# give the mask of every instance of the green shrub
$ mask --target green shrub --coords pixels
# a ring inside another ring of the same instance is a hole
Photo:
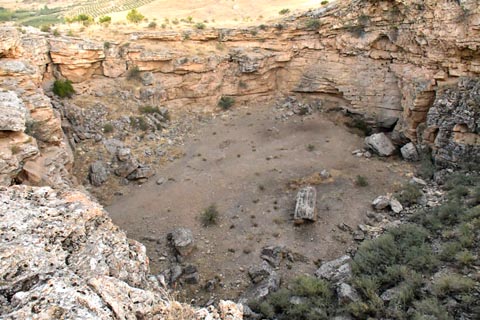
[[[161,113],[158,107],[156,105],[155,107],[151,106],[148,105],[148,106],[139,107],[139,109],[140,113],[145,114],[152,114],[156,113],[160,114]]]
[[[367,178],[363,176],[359,175],[356,176],[355,185],[361,187],[365,187],[369,185]]]
[[[321,0],[321,5],[325,5],[329,3],[329,1],[327,0],[323,0],[322,2]]]
[[[139,129],[143,131],[147,131],[149,127],[147,122],[145,118],[141,116],[139,117],[130,116],[130,125],[135,129]]]
[[[57,37],[60,36],[60,31],[59,33],[58,29],[54,29],[52,33],[53,35]]]
[[[198,23],[196,23],[195,26],[196,29],[202,30],[206,28],[206,25],[204,23],[200,22]]]
[[[218,106],[224,110],[227,110],[232,107],[235,102],[235,99],[232,97],[226,96],[222,96],[219,101],[218,104]]]
[[[420,153],[420,165],[417,172],[419,176],[425,179],[431,179],[433,176],[435,172],[435,167],[432,161],[431,155],[429,151],[423,151],[421,152]]]
[[[284,15],[289,13],[290,11],[290,9],[286,8],[285,8],[279,11],[280,16],[281,15]]]
[[[402,189],[395,193],[395,198],[404,206],[410,206],[414,204],[417,204],[420,197],[421,198],[422,197],[422,193],[420,189],[417,185],[410,184],[406,183],[402,188]]]
[[[460,242],[456,241],[452,241],[444,244],[440,253],[439,254],[440,259],[444,261],[452,261],[455,259],[455,255],[462,249],[462,246]]]
[[[217,224],[219,216],[219,213],[217,208],[215,204],[212,204],[201,213],[200,218],[202,225],[206,227],[209,226]]]
[[[127,73],[127,79],[130,80],[141,80],[141,72],[138,66],[135,65],[130,68],[129,69]]]
[[[448,313],[445,307],[439,302],[437,298],[426,298],[426,299],[414,302],[413,304],[415,309],[413,317],[414,320],[426,320],[430,319],[443,320],[454,320]]]
[[[306,147],[307,150],[311,152],[313,152],[315,149],[315,145],[311,144],[308,144]]]
[[[109,48],[110,50],[111,44],[111,43],[107,41],[105,41],[104,44],[104,49],[108,50]]]
[[[110,16],[102,16],[100,17],[99,18],[99,23],[104,24],[110,24],[112,19]]]
[[[331,285],[326,281],[310,276],[301,276],[293,280],[291,288],[282,288],[276,292],[272,293],[262,302],[250,302],[249,304],[252,309],[261,314],[266,318],[284,320],[296,319],[303,320],[330,319],[335,308],[334,295]]]
[[[468,250],[464,250],[459,252],[455,255],[455,259],[461,266],[466,267],[468,267],[472,265],[472,264],[475,260],[475,256],[469,251]]]
[[[144,20],[145,17],[139,12],[135,9],[133,9],[129,11],[126,17],[127,21],[137,24]]]
[[[53,93],[62,98],[69,97],[71,97],[75,92],[75,91],[70,80],[63,80],[59,79],[61,80],[55,80],[54,84],[53,85]]]
[[[104,124],[103,128],[103,132],[105,133],[109,133],[113,132],[114,128],[112,124],[111,123],[108,123]]]
[[[49,25],[42,25],[40,28],[41,31],[44,32],[50,32],[51,28],[51,26]]]
[[[148,28],[155,29],[157,27],[157,23],[153,21],[148,24]]]
[[[320,26],[320,21],[318,19],[314,19],[312,18],[308,20],[307,20],[305,24],[306,28],[309,29],[315,30],[319,28]]]
[[[441,297],[446,296],[451,294],[466,293],[471,291],[475,287],[475,283],[472,279],[456,274],[449,273],[441,276],[434,281],[433,286],[433,291],[437,296]]]

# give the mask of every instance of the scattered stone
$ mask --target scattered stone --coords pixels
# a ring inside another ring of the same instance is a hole
[[[348,284],[344,283],[341,283],[337,288],[337,293],[339,304],[344,305],[348,304],[352,302],[355,302],[359,300],[359,296],[356,290]]]
[[[424,180],[416,177],[412,177],[410,181],[408,182],[411,184],[422,186],[426,186],[427,184]]]
[[[154,77],[152,72],[143,72],[141,76],[141,80],[143,85],[145,86],[149,86],[153,84],[154,82]]]
[[[376,210],[382,210],[389,206],[390,202],[390,201],[389,197],[385,196],[378,196],[377,198],[373,200],[372,205]]]
[[[117,150],[117,159],[122,162],[127,161],[130,159],[131,155],[131,149],[129,148],[123,147],[119,147]]]
[[[390,208],[391,208],[393,212],[397,214],[402,212],[403,211],[403,207],[401,203],[396,199],[392,197],[391,197],[389,202]]]
[[[327,179],[331,177],[331,174],[325,169],[324,169],[320,172],[320,176],[324,179]]]
[[[158,185],[163,185],[161,184],[165,183],[166,179],[162,177],[160,178],[156,181],[157,186]]]
[[[380,297],[384,302],[388,302],[390,301],[400,292],[400,288],[399,287],[396,287],[389,289],[382,293]]]
[[[381,156],[388,156],[392,155],[395,151],[396,149],[395,147],[389,138],[383,133],[377,133],[365,138],[365,141],[366,145],[376,153]]]
[[[294,215],[294,224],[302,224],[305,220],[312,221],[316,221],[316,212],[315,208],[316,202],[316,189],[311,186],[307,186],[299,191],[296,198],[296,205]]]
[[[420,157],[417,149],[415,145],[411,142],[405,145],[400,149],[402,156],[405,160],[414,162],[420,160]]]
[[[353,239],[357,241],[361,241],[365,240],[365,235],[363,231],[359,230],[353,232]]]
[[[138,167],[135,171],[134,171],[127,176],[127,179],[132,180],[147,179],[156,174],[155,173],[154,169],[150,166],[146,165]]]
[[[269,246],[262,248],[261,254],[261,258],[269,263],[272,267],[277,268],[280,264],[281,260],[283,256],[284,248],[279,246]]]
[[[170,270],[170,283],[175,283],[181,277],[183,273],[183,269],[182,268],[179,264],[175,264]]]
[[[351,257],[346,255],[334,260],[330,261],[322,264],[319,269],[316,270],[315,275],[317,278],[321,278],[333,281],[334,282],[347,281],[351,276],[351,269],[350,265]]]
[[[266,279],[272,274],[273,270],[270,266],[266,261],[261,261],[263,262],[259,265],[255,265],[250,267],[248,271],[248,274],[252,282],[252,283],[256,284]]]
[[[104,162],[100,161],[95,161],[90,167],[89,173],[89,177],[90,181],[93,186],[100,186],[107,181],[109,174],[110,174],[108,168]]]
[[[186,228],[176,228],[172,233],[168,234],[167,238],[172,244],[180,256],[188,256],[192,252],[194,245],[194,240],[193,235],[191,230]]]

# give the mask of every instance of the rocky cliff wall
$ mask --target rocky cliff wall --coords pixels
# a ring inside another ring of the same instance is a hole
[[[401,144],[417,139],[417,126],[426,123],[428,112],[440,87],[457,82],[460,77],[477,77],[480,73],[480,9],[476,0],[452,1],[446,0],[436,1],[397,0],[393,1],[338,1],[301,15],[289,17],[273,25],[236,29],[131,32],[125,42],[103,42],[67,37],[54,37],[30,30],[23,34],[13,27],[1,30],[0,65],[0,80],[4,98],[15,104],[23,104],[27,112],[22,124],[14,130],[2,130],[2,185],[16,180],[38,185],[62,185],[72,164],[72,156],[62,134],[60,118],[41,89],[41,83],[49,79],[63,77],[79,84],[82,88],[95,87],[96,80],[111,78],[113,87],[124,81],[133,68],[138,68],[143,74],[142,84],[133,89],[132,96],[146,104],[167,106],[172,109],[185,107],[212,110],[222,95],[235,96],[239,100],[251,101],[292,94],[308,96],[324,102],[334,101],[334,106],[358,115],[380,130],[389,130],[395,125],[394,139]]]
[[[0,187],[0,272],[2,279],[0,286],[0,318],[5,319],[231,319],[241,319],[241,307],[233,303],[221,301],[218,311],[212,308],[196,310],[187,305],[183,305],[171,299],[156,277],[149,274],[149,264],[145,248],[142,244],[130,239],[112,223],[108,215],[100,206],[78,191],[56,191],[48,187],[15,186],[11,187]]]
[[[209,102],[213,107],[221,94],[234,96],[302,93],[314,95],[332,95],[343,99],[343,106],[381,121],[391,117],[400,118],[396,130],[411,139],[416,139],[416,127],[426,120],[426,114],[434,99],[437,88],[462,76],[477,76],[480,72],[480,56],[478,52],[480,37],[480,16],[478,2],[474,0],[458,1],[396,1],[338,1],[314,11],[282,21],[275,25],[254,27],[241,30],[222,29],[215,30],[140,32],[132,33],[128,43],[109,43],[108,49],[101,43],[92,43],[79,39],[50,39],[52,61],[63,76],[77,82],[85,81],[95,73],[114,78],[124,76],[130,67],[137,66],[140,70],[153,72],[150,94],[163,103],[191,100]]]

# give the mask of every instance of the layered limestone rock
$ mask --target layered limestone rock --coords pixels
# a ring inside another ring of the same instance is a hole
[[[41,81],[50,61],[48,42],[44,35],[30,30],[28,36],[21,35],[16,28],[5,27],[0,30],[3,45],[0,49],[0,177],[0,185],[8,185],[19,182],[36,185],[47,185],[61,188],[75,183],[69,172],[73,164],[73,154],[63,135],[60,115],[53,108],[50,99],[44,94]]]
[[[3,276],[0,288],[0,314],[3,319],[140,319],[174,319],[181,315],[188,319],[242,319],[241,306],[228,302],[221,302],[219,310],[211,309],[196,310],[168,299],[168,295],[159,285],[155,277],[150,276],[145,247],[136,241],[128,239],[112,222],[105,211],[81,192],[75,191],[56,191],[48,187],[0,187],[0,272]]]
[[[336,98],[337,106],[366,116],[374,122],[397,122],[396,131],[409,140],[416,140],[416,128],[426,120],[426,115],[434,100],[436,90],[444,83],[453,81],[462,76],[477,76],[480,72],[480,11],[477,0],[451,1],[447,0],[437,1],[394,0],[390,1],[337,1],[316,10],[292,17],[271,26],[250,27],[245,29],[221,29],[182,31],[133,32],[128,43],[110,43],[106,49],[103,44],[77,39],[50,39],[52,60],[62,74],[73,81],[84,81],[92,75],[101,73],[108,77],[126,76],[129,68],[136,66],[142,71],[153,72],[152,89],[154,101],[175,106],[193,103],[210,104],[213,108],[221,95],[246,96],[298,93],[327,99]],[[186,49],[190,44],[206,52],[200,53]]]

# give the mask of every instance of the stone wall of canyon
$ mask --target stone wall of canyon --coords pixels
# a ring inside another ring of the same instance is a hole
[[[478,2],[474,0],[456,1],[339,1],[301,15],[287,18],[274,25],[253,27],[245,29],[221,29],[186,31],[157,31],[131,32],[125,42],[92,41],[79,38],[46,36],[40,33],[22,33],[14,28],[4,28],[1,33],[2,45],[0,49],[0,79],[5,100],[20,99],[27,112],[15,129],[2,131],[4,148],[15,151],[8,155],[4,152],[4,163],[1,168],[3,185],[15,180],[44,185],[59,185],[72,179],[64,179],[73,161],[61,129],[61,120],[43,92],[41,84],[49,84],[52,77],[69,79],[86,91],[101,79],[111,79],[112,86],[125,78],[131,68],[138,68],[147,78],[133,90],[132,95],[147,104],[167,106],[171,110],[185,107],[212,110],[221,96],[235,96],[238,101],[251,101],[295,94],[311,97],[364,117],[372,125],[388,131],[395,125],[393,137],[401,144],[417,139],[417,127],[427,121],[427,112],[433,104],[438,88],[458,82],[459,77],[478,77],[480,70],[480,16]]]

